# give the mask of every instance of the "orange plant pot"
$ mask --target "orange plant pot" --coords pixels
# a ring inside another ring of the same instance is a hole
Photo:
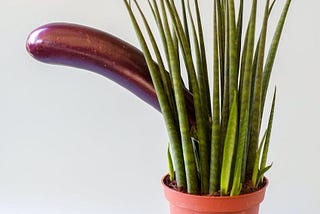
[[[266,183],[263,188],[255,192],[232,197],[224,196],[207,196],[193,195],[179,192],[168,187],[164,182],[164,177],[162,180],[162,184],[164,188],[165,197],[169,201],[171,214],[259,214],[259,204],[263,201],[267,185],[268,185],[268,181],[266,178]]]

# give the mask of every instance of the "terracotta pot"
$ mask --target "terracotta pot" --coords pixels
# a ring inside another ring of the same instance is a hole
[[[170,206],[170,213],[173,214],[259,214],[259,204],[263,201],[267,185],[268,185],[268,181],[266,178],[266,183],[263,188],[253,193],[230,197],[226,196],[221,197],[211,196],[205,196],[193,195],[179,192],[172,189],[167,186],[164,182],[165,176],[162,180],[165,196],[169,202]]]

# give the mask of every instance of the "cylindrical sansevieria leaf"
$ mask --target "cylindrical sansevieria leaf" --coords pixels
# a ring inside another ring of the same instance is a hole
[[[236,140],[238,121],[238,111],[237,98],[237,94],[235,91],[233,101],[231,107],[228,125],[225,140],[224,146],[222,163],[221,176],[221,195],[228,195],[229,193],[229,188],[232,170],[232,166],[235,148],[236,146]]]
[[[157,92],[157,95],[160,101],[160,104],[163,114],[167,127],[171,145],[171,153],[174,158],[174,167],[176,170],[176,176],[178,188],[179,187],[185,188],[187,185],[185,169],[185,164],[184,164],[182,148],[180,136],[178,129],[175,125],[173,118],[172,112],[170,108],[168,97],[165,94],[161,80],[160,75],[156,71],[155,65],[153,61],[149,50],[145,40],[138,24],[131,8],[127,0],[123,0],[127,8],[134,26],[140,43],[144,52],[144,54],[150,70],[151,76]]]
[[[265,47],[266,43],[267,27],[269,15],[269,7],[270,1],[268,0],[266,1],[264,17],[261,33],[258,41],[255,59],[253,68],[252,72],[254,76],[252,82],[252,97],[250,111],[250,127],[249,150],[248,155],[249,153],[248,162],[248,167],[254,166],[254,159],[256,159],[254,153],[258,148],[259,137],[261,124],[261,119],[260,114],[261,116],[262,86],[263,64],[264,63]]]
[[[228,36],[229,50],[229,91],[229,97],[230,103],[232,103],[233,95],[233,93],[237,90],[238,80],[238,61],[237,57],[238,53],[238,48],[236,38],[237,40],[237,33],[235,15],[234,0],[229,0],[228,7],[228,18],[229,32]]]
[[[251,97],[252,75],[252,68],[254,44],[255,36],[256,22],[257,4],[257,0],[253,0],[252,5],[250,19],[248,27],[248,32],[246,52],[246,58],[244,62],[243,81],[241,86],[240,103],[239,109],[240,107],[239,131],[239,158],[241,155],[241,163],[237,158],[238,163],[236,163],[236,169],[241,167],[241,174],[244,162],[242,158],[240,149],[246,153],[245,149],[250,146],[248,142],[249,119],[250,103]],[[249,168],[249,173],[252,173],[252,169]],[[247,159],[246,157],[242,157],[245,159]],[[235,171],[239,174],[240,172]]]
[[[172,22],[180,42],[181,49],[185,64],[187,72],[189,77],[189,81],[192,87],[192,91],[193,93],[195,110],[197,131],[197,135],[199,142],[200,157],[201,173],[201,186],[206,190],[208,189],[209,177],[209,160],[208,162],[209,157],[207,151],[209,147],[207,139],[206,127],[205,126],[206,121],[204,117],[202,109],[201,96],[195,70],[192,53],[189,45],[188,44],[187,37],[184,33],[183,28],[176,9],[174,4],[168,0],[165,0],[168,7]]]
[[[218,43],[219,45],[218,36],[218,26],[217,15],[218,17],[217,9],[218,3],[217,5],[217,0],[215,0],[214,5],[214,50],[213,59],[214,63],[213,74],[213,102],[212,121],[211,150],[210,173],[209,194],[213,194],[219,190],[220,179],[221,165],[221,160],[222,154],[221,154],[220,131],[220,91],[219,68],[219,54]]]
[[[284,7],[279,21],[271,43],[267,58],[265,63],[263,75],[262,103],[262,107],[261,108],[263,109],[266,97],[269,84],[269,82],[271,74],[275,59],[279,44],[283,29],[287,15],[291,2],[291,0],[286,0],[285,6]]]

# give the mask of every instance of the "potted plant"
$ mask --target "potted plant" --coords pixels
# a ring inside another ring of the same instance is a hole
[[[286,0],[268,51],[266,45],[269,18],[276,1],[264,0],[265,3],[260,31],[257,30],[256,22],[258,0],[252,0],[248,23],[245,28],[244,21],[245,2],[240,0],[236,8],[234,0],[213,0],[213,69],[208,68],[202,21],[198,1],[180,0],[181,10],[180,14],[175,0],[152,0],[148,1],[161,41],[157,41],[155,33],[136,0],[131,3],[135,5],[135,11],[128,0],[124,1],[141,46],[142,52],[123,41],[107,33],[83,26],[63,23],[48,24],[33,31],[28,38],[27,49],[38,60],[49,63],[79,67],[99,73],[119,83],[162,112],[169,136],[168,154],[169,172],[162,180],[166,197],[170,202],[171,214],[220,213],[242,213],[251,214],[258,213],[260,203],[263,199],[268,180],[263,176],[272,165],[266,165],[275,106],[276,90],[274,92],[266,127],[261,127],[270,77],[283,28],[291,0]],[[209,84],[209,73],[214,77],[211,90]],[[137,20],[137,13],[140,17],[141,25]]]

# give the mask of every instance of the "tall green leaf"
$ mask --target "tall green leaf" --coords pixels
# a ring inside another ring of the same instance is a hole
[[[171,181],[175,180],[175,176],[173,162],[170,150],[170,141],[168,144],[167,154],[168,162],[168,166],[170,179]]]
[[[162,20],[162,18],[160,12],[159,7],[156,0],[152,0],[153,2],[153,4],[151,4],[150,0],[148,0],[150,8],[151,8],[153,12],[154,18],[156,21],[161,38],[161,39],[163,46],[165,54],[167,61],[169,61],[169,59],[168,48],[166,35],[164,29],[164,22],[167,20]]]
[[[252,4],[251,11],[250,19],[248,29],[248,38],[246,50],[246,57],[244,67],[243,80],[243,84],[241,89],[240,112],[239,133],[239,137],[238,154],[241,155],[241,152],[246,153],[244,150],[247,146],[248,138],[248,133],[249,129],[248,125],[249,117],[250,106],[251,92],[251,85],[252,81],[251,76],[251,68],[253,56],[254,41],[255,35],[256,16],[257,10],[257,0],[253,0]],[[242,163],[242,159],[240,160],[237,159],[236,166],[238,161]],[[247,166],[251,172],[252,174],[252,167],[250,170],[250,166]],[[248,153],[250,156],[250,151]]]
[[[176,50],[170,40],[168,40],[168,49],[170,58],[172,81],[174,90],[174,94],[176,102],[176,105],[178,113],[179,123],[181,135],[182,142],[183,154],[185,165],[187,185],[187,189],[189,193],[194,194],[199,193],[199,189],[195,158],[194,155],[192,145],[187,113],[186,108],[184,96],[183,84],[181,75],[180,71],[179,60],[178,61]],[[172,20],[178,17],[172,16]],[[180,29],[183,33],[182,25]],[[171,11],[168,12],[172,15]],[[185,41],[187,40],[185,36]]]
[[[229,98],[231,104],[233,97],[233,93],[237,90],[238,80],[238,62],[237,58],[238,52],[238,48],[236,38],[237,40],[237,33],[235,15],[234,0],[228,0],[228,22],[229,30],[228,34],[229,38],[228,37],[229,49],[229,74],[230,72],[229,77],[230,78],[229,83],[229,94],[230,92]]]
[[[165,0],[167,5],[176,31],[180,42],[181,46],[187,71],[189,73],[190,81],[192,85],[194,100],[196,119],[197,131],[199,143],[200,151],[201,175],[202,173],[201,187],[203,187],[203,190],[207,190],[209,181],[209,154],[206,152],[209,147],[207,139],[206,127],[206,123],[204,119],[201,103],[200,93],[194,66],[192,54],[189,46],[187,40],[186,36],[184,33],[183,28],[176,9],[174,4],[168,0]]]
[[[219,190],[220,175],[221,169],[220,163],[221,161],[221,157],[220,134],[220,101],[219,66],[219,60],[218,53],[219,55],[218,45],[219,41],[218,40],[218,30],[217,15],[218,17],[217,10],[218,5],[217,2],[219,0],[214,0],[214,26],[213,24],[214,31],[214,55],[213,59],[214,63],[213,74],[213,107],[212,126],[211,147],[211,151],[210,174],[210,179],[209,194],[213,194],[215,192]]]
[[[269,119],[267,129],[266,137],[266,141],[264,145],[263,153],[262,155],[261,164],[260,168],[262,169],[266,167],[267,158],[268,154],[270,138],[272,129],[274,113],[276,97],[276,90],[275,88],[272,103]]]
[[[211,116],[211,112],[210,93],[209,86],[208,73],[205,43],[203,34],[203,30],[201,18],[200,14],[200,9],[199,5],[198,0],[195,0],[196,17],[198,25],[198,32],[200,51],[201,55],[202,69],[200,73],[199,74],[199,86],[203,100],[204,115],[206,115],[209,119]]]
[[[186,35],[189,45],[190,46],[191,46],[189,30],[187,17],[186,6],[185,0],[181,0],[182,12],[183,22],[185,35]],[[171,2],[174,4],[174,1]]]
[[[291,0],[287,0],[284,7],[274,35],[272,41],[268,54],[264,68],[263,77],[263,81],[262,88],[263,86],[262,93],[262,110],[264,107],[265,101],[268,88],[269,84],[270,77],[274,63],[279,44],[284,25],[287,15],[291,2]]]
[[[172,147],[171,146],[172,152],[171,150],[174,161],[174,167],[176,170],[176,179],[178,187],[186,187],[187,184],[186,179],[185,168],[183,159],[183,155],[179,131],[175,125],[173,118],[172,112],[170,108],[170,105],[163,88],[161,78],[155,65],[150,52],[148,48],[147,44],[141,31],[139,25],[127,0],[123,0],[129,13],[132,23],[134,27],[141,46],[143,50],[150,72],[153,83],[156,90],[158,99],[160,104],[162,113],[164,117],[165,123],[167,127],[169,137]]]
[[[248,152],[247,167],[249,170],[253,169],[254,161],[255,161],[256,151],[258,147],[259,136],[261,123],[261,111],[262,89],[262,80],[263,68],[265,49],[267,30],[268,21],[269,15],[269,7],[270,1],[268,0],[266,1],[264,17],[261,33],[257,46],[257,52],[256,50],[257,56],[255,63],[254,61],[255,66],[253,67],[255,70],[251,72],[255,75],[253,78],[253,87],[251,104],[250,111],[250,134]],[[249,175],[252,172],[248,171]]]
[[[171,110],[172,108],[173,115],[177,125],[178,127],[178,120],[176,116],[177,111],[175,107],[175,103],[173,95],[172,88],[169,75],[168,74],[165,69],[164,62],[163,62],[161,54],[155,38],[149,25],[147,20],[142,11],[139,5],[136,0],[133,0],[136,5],[144,23],[147,32],[156,57],[159,68],[160,73],[163,84],[164,89],[168,98],[170,105]]]
[[[233,161],[235,146],[236,148],[236,137],[238,122],[238,114],[237,99],[237,95],[238,94],[234,93],[234,98],[232,104],[228,125],[225,141],[224,146],[223,156],[222,163],[220,187],[221,191],[221,195],[228,195],[232,169],[231,169]]]
[[[242,41],[242,37],[243,19],[243,13],[244,7],[243,0],[240,0],[239,7],[237,23],[237,41],[236,39],[237,45],[237,56],[238,66],[237,64],[238,69],[240,68],[241,50]]]
[[[256,187],[258,182],[259,172],[259,168],[260,164],[261,154],[263,147],[265,143],[266,135],[266,131],[262,139],[258,149],[256,152],[256,155],[253,169],[252,178],[251,178],[253,186]]]

